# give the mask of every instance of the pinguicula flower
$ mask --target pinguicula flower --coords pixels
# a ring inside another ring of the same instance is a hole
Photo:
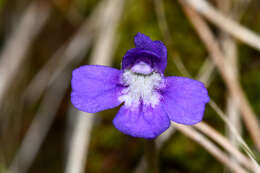
[[[104,110],[113,108],[123,103],[119,111],[113,120],[114,126],[120,131],[130,136],[144,138],[155,138],[169,128],[171,121],[182,124],[191,125],[198,123],[202,120],[206,103],[210,101],[207,90],[201,82],[189,78],[172,76],[168,77],[163,76],[167,63],[167,50],[164,44],[160,41],[153,41],[146,35],[139,33],[134,38],[135,47],[127,51],[122,60],[122,69],[117,69],[99,65],[88,65],[79,67],[73,71],[72,80],[72,87],[71,100],[73,105],[79,110],[90,113],[95,113]]]

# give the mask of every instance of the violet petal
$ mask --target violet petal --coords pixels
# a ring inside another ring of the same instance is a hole
[[[163,73],[167,65],[167,50],[164,44],[160,41],[153,41],[147,36],[143,34],[139,33],[135,36],[135,44],[136,48],[130,49],[124,56],[122,62],[122,69],[129,68],[130,68],[136,63],[143,61],[148,64],[149,64],[158,71],[162,73]]]
[[[167,59],[167,49],[164,44],[160,41],[159,40],[153,41],[147,36],[141,33],[137,33],[137,34],[134,39],[135,44],[136,48],[144,49],[145,50],[149,50],[155,53],[159,57],[160,57],[162,61],[165,61],[165,65],[166,67]]]
[[[82,66],[78,68],[73,71],[71,85],[72,83],[71,103],[77,108],[82,111],[93,113],[118,106],[121,102],[117,99],[120,94],[122,88],[119,84],[120,79],[121,71],[110,67],[95,65],[88,65],[86,66]]]
[[[190,125],[196,124],[202,120],[205,107],[205,104],[209,102],[209,97],[206,89],[203,83],[198,81],[183,77],[166,77],[166,88],[162,91],[163,99],[163,106],[169,117],[173,121],[181,124]]]
[[[170,122],[169,118],[166,113],[161,107],[160,105],[159,105],[154,108],[150,106],[143,106],[141,103],[140,106],[136,108],[123,106],[120,109],[113,121],[114,126],[120,131],[126,134],[134,137],[147,138],[155,138],[169,128],[170,124]]]
[[[158,70],[162,72],[161,70],[160,63],[160,58],[155,53],[151,51],[138,48],[133,48],[129,50],[128,50],[124,56],[122,62],[122,69],[128,69],[135,65],[136,64],[142,61],[143,62],[149,65],[153,68],[157,68]]]

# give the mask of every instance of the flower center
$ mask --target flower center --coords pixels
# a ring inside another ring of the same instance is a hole
[[[162,88],[164,86],[163,81],[161,74],[154,72],[150,66],[142,62],[140,62],[131,68],[131,70],[125,70],[122,77],[122,83],[126,86],[128,87],[123,90],[123,95],[119,97],[120,101],[126,102],[125,103],[125,105],[129,107],[138,107],[141,102],[145,105],[150,105],[153,107],[158,104],[161,96],[158,92],[158,89]]]

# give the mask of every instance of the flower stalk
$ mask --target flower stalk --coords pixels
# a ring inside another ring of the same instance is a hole
[[[156,148],[156,145],[155,140],[145,140],[144,143],[144,147],[145,157],[147,165],[147,171],[145,172],[150,173],[159,173],[159,165],[158,152]]]

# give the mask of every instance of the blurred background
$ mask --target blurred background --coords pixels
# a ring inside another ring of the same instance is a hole
[[[260,0],[254,0],[141,0],[0,0],[0,173],[50,173],[54,172],[77,173],[87,172],[92,173],[138,173],[145,172],[147,164],[144,155],[144,140],[126,136],[113,127],[112,120],[119,108],[115,108],[93,115],[77,111],[70,102],[70,83],[72,70],[82,65],[89,64],[108,65],[120,69],[121,59],[127,50],[134,47],[133,38],[138,31],[154,39],[163,41],[168,49],[168,64],[165,75],[191,77],[202,81],[207,86],[212,103],[207,105],[203,122],[193,127],[174,125],[156,140],[160,172],[171,173],[184,173],[255,172],[259,171],[257,164],[260,158],[260,51]]]

